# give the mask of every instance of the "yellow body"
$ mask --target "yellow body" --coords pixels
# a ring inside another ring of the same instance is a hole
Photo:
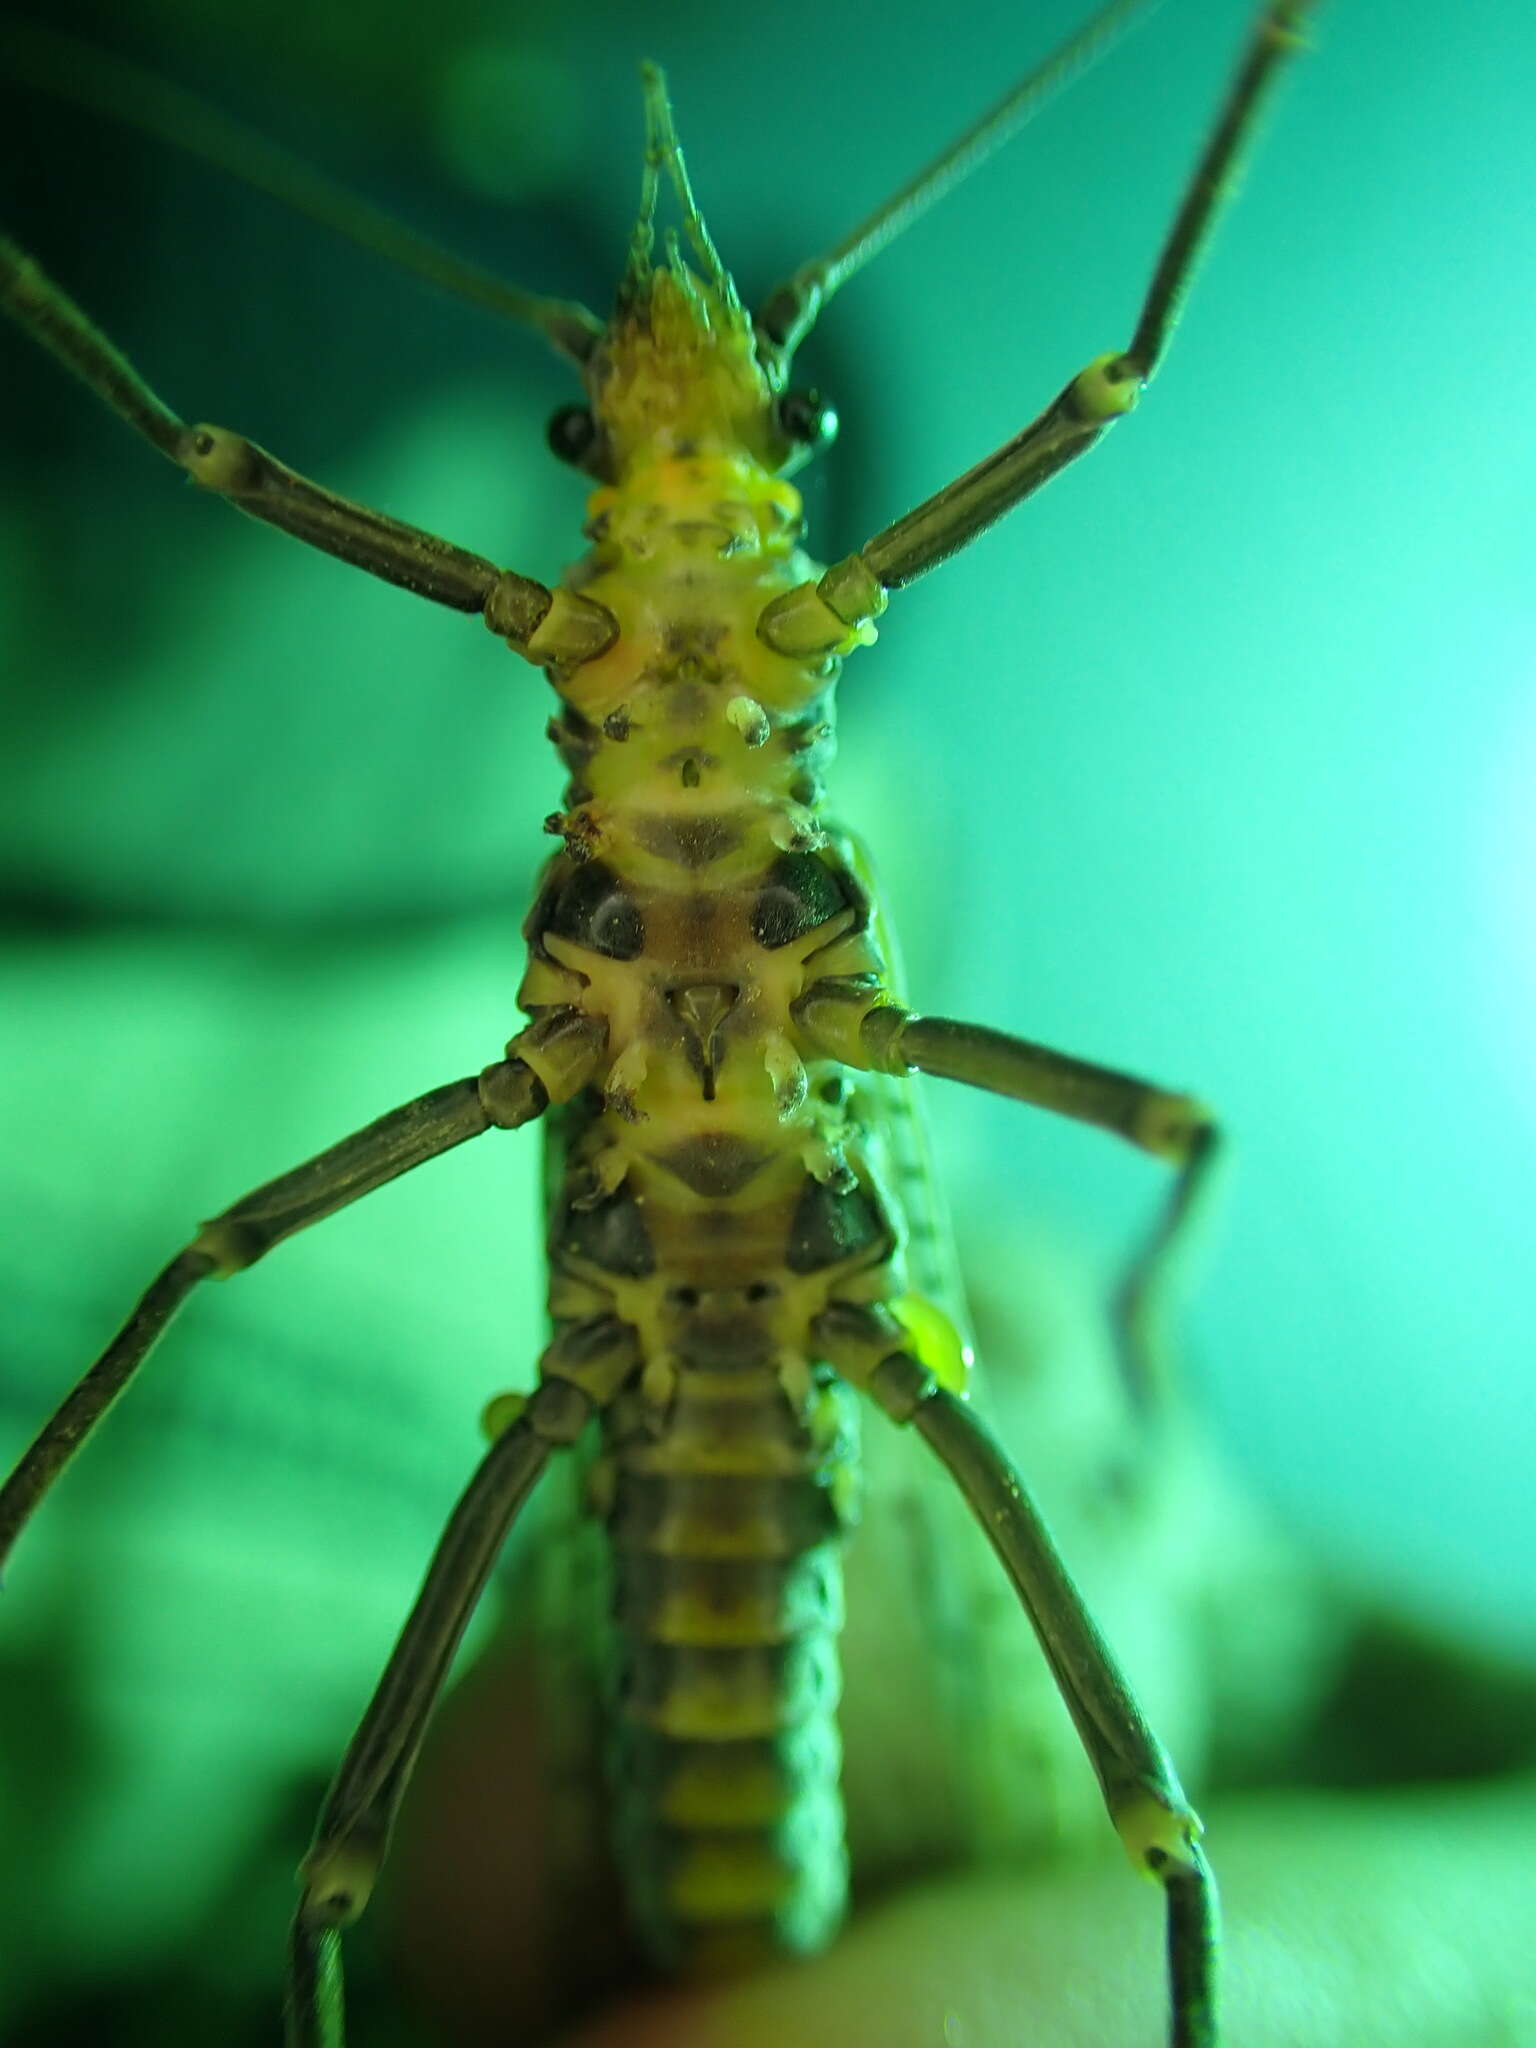
[[[819,818],[839,652],[796,658],[773,650],[757,632],[765,608],[820,573],[800,551],[801,499],[773,468],[772,392],[735,296],[673,265],[624,299],[589,379],[609,477],[588,501],[589,550],[565,581],[618,622],[612,644],[597,657],[550,669],[562,708],[551,729],[572,774],[563,812],[549,822],[564,838],[526,927],[531,956],[520,999],[536,1023],[508,1049],[537,1070],[558,1109],[559,1177],[552,1196],[550,1312],[561,1329],[613,1315],[637,1332],[643,1367],[606,1415],[604,1453],[587,1489],[610,1534],[619,1640],[613,1772],[621,1859],[641,1928],[661,1958],[701,1969],[821,1943],[841,1917],[846,1885],[837,1729],[840,1543],[857,1510],[857,1427],[851,1391],[818,1363],[812,1325],[834,1303],[902,1300],[899,1211],[881,1179],[878,1130],[837,1065],[812,1058],[791,1009],[813,983],[864,986],[877,1001],[883,972],[864,887]],[[603,1085],[574,1094],[539,1025],[574,1010],[606,1032]],[[910,1305],[910,1326],[955,1376],[962,1348],[935,1308]]]

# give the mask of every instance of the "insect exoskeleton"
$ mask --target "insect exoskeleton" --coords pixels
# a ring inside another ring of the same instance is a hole
[[[648,65],[642,203],[611,317],[518,290],[430,250],[268,159],[261,180],[477,301],[533,327],[579,370],[586,396],[550,423],[551,448],[591,476],[586,553],[555,588],[310,482],[232,429],[183,423],[26,255],[0,245],[4,307],[184,474],[258,520],[485,626],[546,672],[558,698],[552,733],[571,780],[548,829],[560,839],[526,924],[525,1026],[483,1073],[428,1091],[203,1223],[26,1453],[0,1499],[3,1549],[198,1283],[244,1270],[293,1233],[468,1139],[542,1120],[549,1137],[550,1338],[533,1390],[491,1404],[491,1446],[448,1522],[411,1615],[326,1799],[303,1872],[289,1968],[289,2041],[339,2043],[340,1931],[366,1904],[435,1699],[506,1534],[550,1461],[581,1443],[593,1457],[584,1496],[608,1537],[614,1647],[609,1752],[617,1853],[636,1926],[659,1963],[707,1971],[821,1946],[842,1917],[849,1885],[837,1721],[842,1550],[860,1515],[859,1428],[906,1427],[971,1510],[1026,1613],[1126,1851],[1166,1896],[1170,2038],[1188,2048],[1215,2041],[1214,1892],[1196,1817],[1018,1472],[966,1400],[966,1327],[939,1232],[928,1227],[908,1075],[937,1075],[1109,1130],[1175,1170],[1168,1204],[1124,1294],[1122,1407],[1144,1419],[1167,1397],[1153,1332],[1172,1257],[1211,1180],[1218,1133],[1196,1099],[974,1023],[918,1015],[897,997],[863,857],[821,814],[840,664],[871,641],[889,597],[972,539],[1104,438],[1150,380],[1264,92],[1296,42],[1303,4],[1266,6],[1175,219],[1128,343],[1089,362],[1015,438],[826,570],[803,554],[794,468],[832,436],[832,408],[789,381],[795,351],[831,294],[1107,41],[1132,8],[1117,0],[895,196],[749,312],[720,260],[691,192],[660,72]],[[196,145],[238,167],[240,144],[215,126]],[[680,219],[656,246],[664,188]]]

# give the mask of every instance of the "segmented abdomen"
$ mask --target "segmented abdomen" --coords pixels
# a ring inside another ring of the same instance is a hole
[[[660,1437],[649,1432],[639,1404],[616,1409],[609,1427],[613,1496],[609,1512],[618,1649],[611,1741],[618,1855],[639,1931],[658,1962],[695,1972],[736,1967],[771,1954],[814,1950],[830,1938],[844,1910],[847,1882],[836,1709],[840,1688],[837,1637],[842,1618],[841,1542],[856,1451],[846,1389],[829,1385],[814,1391],[809,1430],[798,1422],[775,1375],[759,1367],[746,1373],[683,1376]]]
[[[603,1023],[605,1070],[575,1091],[537,1023],[517,1044],[559,1106],[551,1201],[551,1313],[559,1325],[613,1315],[633,1329],[644,1366],[607,1409],[593,1500],[611,1535],[616,1654],[609,1742],[618,1854],[641,1935],[659,1962],[691,1970],[722,1968],[823,1945],[841,1917],[847,1890],[838,1732],[841,1538],[850,1519],[856,1445],[852,1391],[813,1363],[813,1326],[848,1276],[871,1276],[895,1251],[895,1234],[856,1162],[861,1132],[832,1071],[808,1061],[792,1005],[819,978],[870,991],[882,965],[867,933],[868,901],[814,816],[832,740],[833,644],[791,658],[758,635],[763,609],[820,572],[798,551],[799,497],[745,449],[721,444],[716,420],[592,495],[591,551],[572,584],[613,610],[620,632],[606,652],[553,674],[563,705],[554,732],[573,779],[551,827],[565,837],[525,928],[531,959],[518,1000],[539,1021],[575,1014]]]

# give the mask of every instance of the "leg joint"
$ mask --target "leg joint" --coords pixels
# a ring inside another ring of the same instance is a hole
[[[304,1890],[299,1911],[303,1921],[310,1927],[341,1927],[354,1923],[366,1908],[383,1861],[383,1843],[371,1845],[349,1834],[317,1844],[307,1855],[298,1873]]]
[[[1197,1815],[1176,1792],[1141,1786],[1124,1798],[1111,1802],[1111,1819],[1134,1867],[1167,1885],[1182,1877],[1194,1879],[1203,1873],[1203,1862],[1197,1846],[1203,1827]]]

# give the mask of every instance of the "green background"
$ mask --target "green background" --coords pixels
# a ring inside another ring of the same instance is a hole
[[[835,808],[872,841],[904,940],[910,999],[1197,1089],[1237,1133],[1241,1172],[1190,1323],[1190,1372],[1220,1440],[1285,1523],[1347,1583],[1516,1658],[1536,1658],[1531,1514],[1536,986],[1536,604],[1532,568],[1530,20],[1506,0],[1469,14],[1338,5],[1295,71],[1156,388],[1100,455],[892,606],[878,648],[848,666]],[[0,336],[0,660],[9,733],[0,851],[9,915],[0,1047],[4,1110],[0,1422],[17,1445],[191,1221],[398,1100],[491,1059],[514,1026],[520,918],[558,787],[541,680],[471,624],[412,602],[204,503],[10,332]],[[524,1379],[540,1341],[534,1147],[494,1138],[345,1215],[191,1311],[180,1337],[17,1555],[1,1657],[14,1715],[4,1922],[23,1974],[148,1972],[210,1894],[243,1920],[255,1815],[285,1786],[301,1813],[375,1672],[494,1389]],[[789,3],[751,21],[708,7],[182,10],[166,1],[85,23],[522,283],[605,303],[638,186],[638,57],[667,64],[691,170],[716,239],[750,298],[848,226],[1079,17],[1067,4],[930,11]],[[581,487],[542,453],[542,421],[571,391],[534,339],[439,300],[225,180],[111,125],[8,93],[3,217],[184,413],[236,426],[323,481],[547,580],[575,550]],[[1245,9],[1192,2],[1162,16],[838,299],[804,358],[844,417],[840,446],[807,486],[818,552],[831,560],[1013,432],[1086,359],[1126,339],[1158,239],[1230,62]],[[1089,1300],[1158,1198],[1159,1172],[1093,1135],[934,1089],[938,1142],[968,1264],[986,1294],[1006,1294],[1023,1247]]]

